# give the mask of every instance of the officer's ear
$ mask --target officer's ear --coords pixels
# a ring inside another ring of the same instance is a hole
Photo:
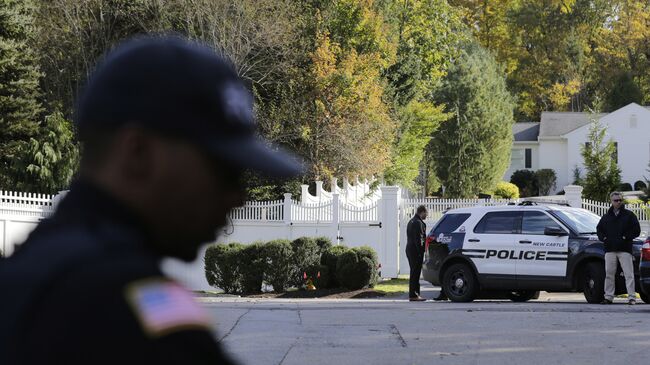
[[[141,180],[149,178],[155,169],[156,155],[156,150],[158,147],[157,139],[152,133],[136,126],[125,126],[117,133],[113,147],[113,151],[115,159],[118,163],[119,173],[128,180]]]

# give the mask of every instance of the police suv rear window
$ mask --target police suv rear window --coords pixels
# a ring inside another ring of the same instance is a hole
[[[450,233],[454,231],[469,218],[471,214],[467,213],[461,213],[459,214],[448,214],[443,217],[440,222],[435,228],[433,232],[434,236],[440,233]]]
[[[491,212],[486,214],[476,226],[473,233],[498,234],[511,234],[517,232],[520,221],[521,213],[516,211],[510,211],[506,212]]]

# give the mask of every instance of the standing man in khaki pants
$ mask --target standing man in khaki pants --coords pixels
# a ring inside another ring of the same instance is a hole
[[[640,235],[640,225],[637,218],[634,213],[625,208],[622,199],[622,195],[618,192],[613,192],[610,195],[612,205],[608,211],[601,219],[597,226],[598,239],[604,242],[605,250],[605,263],[606,275],[604,287],[605,292],[604,299],[600,304],[612,304],[615,292],[615,276],[619,261],[625,277],[626,286],[628,294],[628,304],[632,305],[636,304],[636,299],[633,262],[632,249],[632,240]]]

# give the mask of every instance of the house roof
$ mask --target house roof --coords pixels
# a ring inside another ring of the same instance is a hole
[[[562,136],[583,126],[589,124],[592,118],[601,118],[607,114],[592,114],[584,112],[542,112],[540,124],[540,128],[539,137],[547,137]]]
[[[540,123],[536,122],[523,122],[519,123],[514,123],[513,127],[513,131],[514,141],[536,141],[539,134],[540,127]]]

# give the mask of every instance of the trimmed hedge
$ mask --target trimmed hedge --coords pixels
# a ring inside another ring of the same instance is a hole
[[[263,242],[256,242],[243,247],[239,252],[239,257],[238,261],[239,265],[239,269],[241,276],[241,288],[243,293],[261,293],[264,278],[264,274],[266,270],[266,260]]]
[[[373,264],[372,260],[367,257],[359,255],[357,251],[349,249],[338,258],[337,263],[336,275],[339,282],[344,287],[351,290],[356,290],[361,289],[369,285],[372,276]]]
[[[221,288],[227,293],[237,293],[241,292],[239,253],[245,245],[238,243],[231,243],[229,244],[220,244],[211,246],[207,250],[204,258],[206,279],[211,286],[215,286]]]
[[[305,283],[304,274],[310,277],[317,288],[336,288],[342,286],[352,290],[375,286],[379,279],[379,265],[377,253],[369,246],[356,247],[351,249],[343,245],[331,246],[330,240],[302,237],[291,242],[287,240],[274,240],[266,243],[258,242],[247,245],[236,243],[213,245],[207,249],[205,257],[205,275],[209,284],[221,288],[227,293],[260,293],[264,283],[271,285],[276,292],[282,292],[291,286],[303,288]],[[321,248],[325,249],[321,254]]]
[[[292,252],[292,266],[290,283],[292,286],[301,287],[304,283],[304,275],[308,269],[319,264],[320,256],[318,244],[314,238],[306,237],[300,237],[291,242]]]
[[[338,245],[330,248],[323,253],[321,257],[321,264],[327,266],[330,276],[327,288],[335,288],[340,286],[337,276],[337,263],[340,256],[348,250],[347,246],[342,245]]]
[[[332,241],[329,238],[325,237],[316,237],[315,240],[319,250],[318,255],[319,253],[319,257],[323,255],[322,254],[328,250],[333,247]]]
[[[374,249],[368,246],[363,246],[359,247],[352,248],[357,254],[360,258],[365,257],[369,259],[372,263],[372,267],[370,279],[368,285],[371,288],[375,286],[379,281],[379,262],[378,255]]]
[[[263,250],[265,254],[266,264],[266,269],[264,273],[264,281],[272,286],[275,292],[283,292],[288,288],[295,269],[295,266],[292,261],[293,255],[291,241],[283,239],[278,239],[266,243]]]

